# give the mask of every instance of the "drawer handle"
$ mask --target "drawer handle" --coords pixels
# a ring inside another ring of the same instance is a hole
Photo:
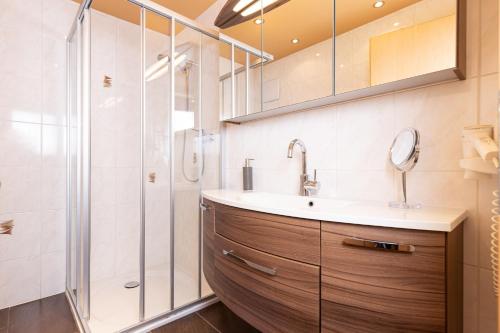
[[[415,252],[415,246],[411,245],[394,243],[362,239],[358,238],[346,238],[343,240],[343,244],[351,246],[362,247],[370,249],[389,251],[396,252],[411,253]]]
[[[225,256],[234,258],[252,268],[269,275],[274,276],[276,275],[276,268],[271,268],[260,265],[236,255],[233,250],[222,250],[223,255]]]

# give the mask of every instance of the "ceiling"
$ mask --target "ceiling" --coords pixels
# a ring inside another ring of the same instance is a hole
[[[258,25],[251,20],[220,31],[225,34],[257,48],[261,47],[261,27],[263,28],[264,46],[265,51],[274,55],[275,60],[332,37],[332,22],[333,0],[291,0],[281,6],[265,14],[263,25]],[[380,8],[373,8],[373,0],[336,0],[336,11],[337,15],[336,34],[341,34],[345,32],[415,3],[421,0],[385,0],[385,5]],[[138,7],[125,0],[94,0],[91,8],[134,23],[139,24]],[[191,19],[196,19],[218,0],[153,0],[157,3]],[[147,28],[166,33],[170,33],[168,27],[166,27],[164,18],[152,14],[147,17]],[[296,45],[289,42],[294,38],[299,38],[300,42]],[[214,20],[218,13],[215,13]],[[72,0],[78,2],[82,0]]]
[[[138,25],[140,21],[139,7],[131,3],[127,0],[93,0],[91,7],[93,9],[130,22]],[[155,0],[153,1],[180,14],[194,20],[209,8],[209,7],[218,0]],[[170,28],[165,24],[166,19],[154,14],[149,14],[146,16],[147,28],[170,35]],[[176,30],[178,32],[182,30],[182,28],[178,26]],[[82,0],[72,0],[78,3],[82,3]]]
[[[195,19],[208,9],[211,5],[218,0],[152,0],[155,2],[178,13],[191,19]],[[137,6],[131,4],[126,0],[93,0],[92,7],[93,8],[111,15],[125,19],[131,16],[131,14],[135,16],[132,12]],[[82,0],[72,0],[80,4]]]

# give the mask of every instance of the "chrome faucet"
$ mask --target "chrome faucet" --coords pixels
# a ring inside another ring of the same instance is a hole
[[[288,149],[288,153],[287,158],[293,158],[293,151],[296,144],[300,147],[302,155],[302,168],[300,178],[300,186],[299,195],[308,196],[320,189],[319,188],[319,183],[316,178],[316,169],[314,173],[314,179],[309,181],[309,176],[307,172],[307,150],[304,143],[299,139],[293,139],[289,144]]]

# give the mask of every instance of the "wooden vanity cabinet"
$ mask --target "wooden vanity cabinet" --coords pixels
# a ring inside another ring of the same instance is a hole
[[[410,332],[437,332],[458,333],[462,331],[461,319],[462,303],[461,226],[450,233],[376,227],[308,220],[250,211],[227,206],[205,200],[207,207],[203,214],[203,269],[208,282],[221,301],[239,316],[263,332],[332,332],[339,333]],[[370,241],[380,241],[376,244],[389,244],[388,250],[370,248]],[[389,245],[399,244],[402,251],[397,251]],[[367,240],[367,247],[361,246],[360,240]]]

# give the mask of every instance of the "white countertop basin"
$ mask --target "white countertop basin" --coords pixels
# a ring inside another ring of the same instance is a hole
[[[405,209],[391,208],[386,205],[377,203],[299,196],[267,193],[263,192],[244,192],[225,190],[207,190],[202,192],[203,198],[222,204],[239,208],[273,214],[309,219],[344,223],[421,230],[450,232],[467,218],[467,213],[464,209],[429,207],[423,207],[419,209]]]

